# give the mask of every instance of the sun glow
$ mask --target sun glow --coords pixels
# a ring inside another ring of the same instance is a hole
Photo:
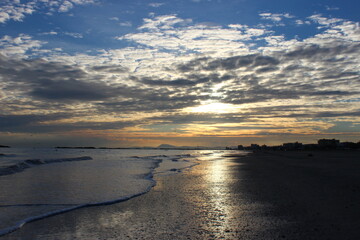
[[[235,112],[237,111],[237,107],[231,104],[222,103],[218,102],[209,102],[195,107],[187,108],[186,111],[188,112],[207,113],[230,113]]]

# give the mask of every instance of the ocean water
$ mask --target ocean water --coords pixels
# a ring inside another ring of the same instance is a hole
[[[0,149],[0,236],[19,228],[24,224],[31,221],[82,207],[114,203],[147,193],[156,183],[152,176],[159,175],[176,174],[201,162],[219,159],[226,152],[218,150],[157,150],[135,149],[52,149],[10,148],[8,149]]]

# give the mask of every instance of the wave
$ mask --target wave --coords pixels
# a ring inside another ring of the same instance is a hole
[[[156,181],[153,178],[154,174],[154,170],[159,166],[162,160],[157,160],[151,170],[151,172],[144,177],[151,182],[150,186],[145,189],[145,190],[135,194],[131,195],[124,196],[120,198],[107,201],[91,203],[79,204],[73,204],[75,205],[69,204],[18,204],[14,205],[4,206],[2,207],[7,207],[30,206],[48,206],[53,205],[64,206],[64,208],[52,211],[42,214],[34,216],[29,217],[21,220],[14,225],[4,229],[0,229],[0,237],[6,235],[15,231],[23,226],[28,223],[49,217],[57,215],[75,210],[81,208],[98,206],[109,205],[129,200],[144,194],[148,192],[156,185]],[[68,158],[62,160],[69,161],[77,161],[75,160],[69,160],[72,159],[89,160],[93,158],[89,157],[80,157],[78,158]],[[53,161],[51,162],[48,160],[48,163],[59,162],[60,159],[53,159]],[[81,159],[83,158],[91,158],[89,159]],[[65,206],[70,206],[66,208]]]
[[[126,159],[141,159],[143,160],[150,159],[154,161],[148,172],[140,178],[149,180],[149,185],[137,192],[133,193],[130,195],[120,195],[112,199],[103,199],[97,202],[87,202],[76,204],[67,204],[57,203],[53,204],[41,203],[29,204],[25,203],[21,204],[8,204],[0,205],[0,208],[17,207],[34,207],[59,206],[60,208],[55,210],[51,210],[37,215],[28,216],[27,218],[23,218],[8,227],[0,229],[0,237],[15,231],[27,223],[31,222],[52,216],[64,213],[81,208],[112,204],[129,200],[149,192],[156,184],[154,177],[154,175],[160,176],[164,175],[180,173],[184,170],[199,164],[199,161],[195,155],[190,154],[168,155],[162,155],[135,156],[130,156]],[[0,176],[17,173],[29,168],[39,166],[39,165],[75,161],[92,160],[92,157],[86,156],[81,157],[56,159],[47,159],[43,160],[39,159],[30,159],[21,161],[16,164],[4,167],[0,167]],[[95,161],[98,158],[94,155]],[[203,153],[200,155],[209,155]]]
[[[0,167],[0,176],[13,174],[21,172],[25,170],[26,169],[41,165],[48,164],[65,162],[78,161],[91,160],[93,159],[89,156],[84,156],[80,157],[71,158],[53,159],[47,159],[43,160],[39,159],[32,159],[24,160],[12,165]]]
[[[0,153],[0,157],[15,157],[18,155],[12,154],[8,154]]]

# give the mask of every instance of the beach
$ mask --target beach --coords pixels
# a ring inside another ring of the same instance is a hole
[[[270,152],[259,152],[239,156],[233,151],[219,160],[205,161],[178,174],[162,175],[155,175],[156,185],[147,193],[123,202],[102,206],[86,207],[26,224],[18,230],[2,237],[0,239],[360,239],[360,206],[360,155],[360,151]]]

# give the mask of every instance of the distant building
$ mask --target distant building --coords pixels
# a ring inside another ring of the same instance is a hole
[[[320,139],[319,141],[318,139],[318,144],[319,148],[324,149],[335,149],[340,145],[340,141],[335,139]]]
[[[359,143],[349,142],[341,142],[339,145],[340,148],[343,149],[358,149],[359,147]]]
[[[244,146],[242,145],[238,145],[238,150],[244,150]]]
[[[318,144],[304,144],[303,147],[304,150],[315,150],[319,148]]]
[[[284,143],[283,145],[283,149],[286,150],[298,150],[302,149],[303,145],[302,143],[296,142],[294,143]]]
[[[257,144],[251,144],[250,148],[253,150],[259,150],[260,148],[261,147]]]
[[[269,147],[267,145],[263,144],[261,147],[261,150],[269,150]]]

